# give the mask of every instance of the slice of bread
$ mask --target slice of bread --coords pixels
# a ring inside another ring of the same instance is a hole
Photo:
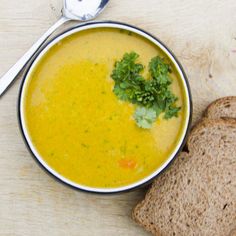
[[[230,97],[225,97],[218,99],[214,102],[209,105],[206,110],[204,115],[206,118],[213,119],[222,118],[227,117],[236,118],[236,96],[228,96]]]
[[[162,236],[176,235],[177,236],[206,235],[223,236],[234,235],[236,227],[236,119],[208,119],[211,117],[221,117],[226,112],[220,112],[219,106],[223,108],[224,102],[216,102],[208,107],[207,119],[204,119],[192,130],[187,143],[189,152],[182,152],[176,159],[169,169],[156,179],[143,201],[137,205],[133,212],[133,219],[155,235]],[[236,111],[235,109],[230,114],[235,118]]]

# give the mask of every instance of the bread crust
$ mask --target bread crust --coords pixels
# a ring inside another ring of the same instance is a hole
[[[236,118],[236,96],[226,96],[228,97],[223,97],[216,100],[210,104],[209,104],[204,113],[203,116],[209,119],[214,119],[226,117]]]

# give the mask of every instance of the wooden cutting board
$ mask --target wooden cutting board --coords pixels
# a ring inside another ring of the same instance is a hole
[[[130,218],[132,208],[143,197],[146,190],[142,189],[128,193],[108,196],[87,194],[73,190],[60,184],[43,172],[28,153],[21,137],[17,123],[16,105],[19,86],[21,76],[12,87],[0,100],[0,218],[0,235],[6,236],[15,235],[29,236],[33,235],[68,236],[88,236],[92,235],[113,236],[126,236],[149,235],[144,230],[136,225]],[[109,6],[97,20],[108,19],[122,21],[138,26],[154,34],[171,48],[185,68],[192,90],[194,109],[194,121],[198,118],[205,107],[209,102],[219,97],[227,95],[236,95],[236,0],[221,1],[217,0],[174,0],[170,1],[162,0],[111,0]],[[19,1],[11,0],[0,0],[0,74],[4,73],[58,17],[60,13],[61,0],[23,0]]]

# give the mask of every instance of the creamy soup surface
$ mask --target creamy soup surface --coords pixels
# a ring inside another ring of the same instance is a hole
[[[166,120],[159,117],[151,129],[143,129],[138,127],[133,118],[134,106],[126,102],[121,102],[113,93],[114,82],[110,77],[115,61],[120,60],[126,52],[136,51],[140,56],[139,61],[147,67],[151,58],[157,55],[162,55],[159,48],[147,40],[133,33],[123,30],[109,28],[100,28],[78,32],[64,39],[52,47],[42,58],[29,76],[24,95],[24,115],[27,129],[34,146],[47,164],[57,172],[66,178],[76,183],[87,186],[105,188],[122,186],[134,183],[149,175],[162,165],[173,151],[183,131],[186,120],[186,97],[182,83],[174,69],[171,75],[173,82],[170,89],[179,97],[177,104],[181,106],[178,118],[173,118]]]

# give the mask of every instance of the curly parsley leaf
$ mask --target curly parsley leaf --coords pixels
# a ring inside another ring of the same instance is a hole
[[[178,113],[181,108],[180,107],[176,107],[171,105],[172,106],[169,106],[165,111],[164,119],[165,117],[165,119],[169,119],[173,117],[178,117]]]
[[[115,63],[115,68],[112,73],[111,78],[115,81],[115,85],[113,91],[121,100],[129,101],[133,101],[134,104],[135,102],[135,92],[143,89],[140,87],[142,86],[144,82],[144,78],[140,75],[144,68],[142,64],[135,63],[137,58],[140,56],[134,52],[130,52],[132,53],[126,53],[122,59],[122,60]]]
[[[121,100],[127,101],[137,105],[134,117],[138,126],[144,128],[150,128],[157,118],[160,113],[164,113],[164,119],[169,119],[173,117],[177,117],[178,113],[181,108],[176,106],[176,101],[179,99],[171,92],[170,87],[172,81],[169,75],[171,73],[171,69],[170,64],[166,63],[164,59],[158,56],[152,58],[150,62],[148,67],[151,78],[146,80],[141,74],[145,67],[141,64],[136,62],[139,57],[138,53],[132,52],[130,53],[126,53],[121,60],[116,62],[111,77],[114,80],[115,84],[113,91],[117,97]]]

